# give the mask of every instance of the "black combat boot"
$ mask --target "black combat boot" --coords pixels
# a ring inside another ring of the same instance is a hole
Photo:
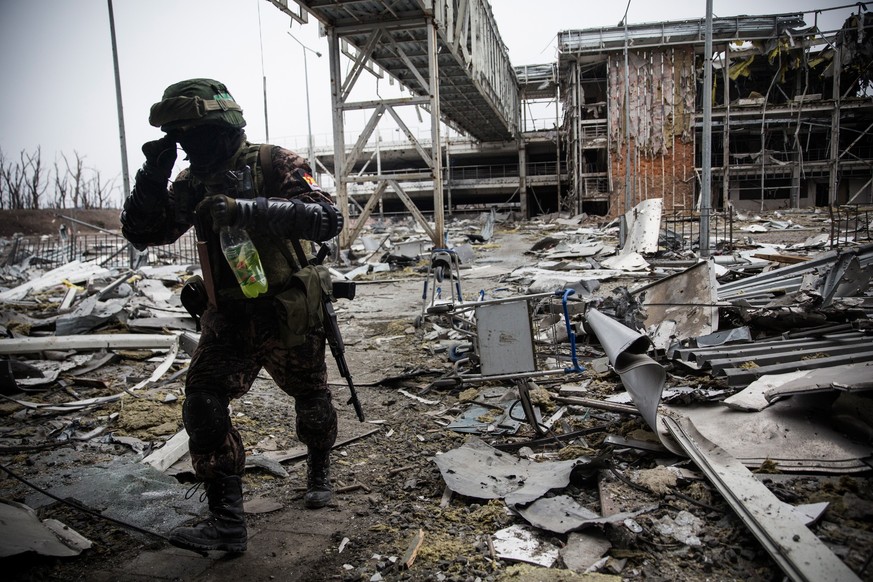
[[[241,478],[235,475],[217,479],[206,483],[206,494],[211,515],[205,520],[191,527],[179,527],[172,531],[169,538],[170,543],[175,546],[195,551],[218,550],[229,552],[245,552],[247,545],[247,533],[243,507]]]
[[[320,451],[309,448],[307,458],[307,491],[303,498],[305,507],[312,509],[321,508],[329,504],[333,498],[333,490],[330,483],[329,466],[330,462],[329,457],[330,450]]]

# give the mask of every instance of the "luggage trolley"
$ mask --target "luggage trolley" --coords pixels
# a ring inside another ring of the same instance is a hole
[[[446,248],[434,248],[431,253],[431,257],[423,287],[422,298],[422,308],[420,316],[416,319],[416,326],[420,325],[428,314],[434,314],[445,313],[451,310],[455,304],[464,302],[461,288],[460,265],[460,259],[456,251]],[[448,278],[448,298],[444,300],[442,285]]]

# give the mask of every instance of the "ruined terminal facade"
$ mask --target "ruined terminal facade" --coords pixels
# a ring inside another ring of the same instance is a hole
[[[869,13],[851,14],[840,31],[821,31],[798,14],[729,17],[713,19],[711,158],[712,208],[724,208],[728,203],[740,211],[870,203],[873,154],[873,100],[870,96],[873,18]],[[701,189],[705,19],[560,32],[558,62],[554,68],[563,111],[561,130],[567,167],[566,209],[605,214],[623,213],[626,193],[633,204],[652,197],[663,198],[665,210],[693,208]]]
[[[559,32],[556,60],[541,64],[511,65],[487,1],[471,0],[469,10],[458,12],[451,1],[435,2],[433,17],[400,21],[385,11],[366,12],[369,4],[361,4],[352,15],[325,3],[311,8],[320,20],[333,23],[331,51],[354,62],[347,79],[334,79],[334,145],[313,154],[341,205],[356,224],[372,212],[412,211],[434,241],[442,241],[442,213],[500,207],[515,210],[528,217],[557,211],[614,217],[648,198],[662,198],[665,213],[693,213],[699,208],[702,180],[704,134],[710,136],[711,208],[743,211],[862,205],[873,202],[873,100],[870,95],[873,54],[873,16],[859,8],[847,7],[837,14],[829,31],[818,26],[819,12],[713,18],[710,59],[706,59],[706,19],[622,25],[593,29],[571,29]],[[363,72],[390,76],[411,93],[409,98],[354,102],[345,99]],[[385,119],[401,119],[395,110],[409,105],[438,116],[425,136],[415,136],[404,124],[378,131]],[[367,127],[348,143],[344,142],[345,112],[373,110]],[[711,63],[711,122],[704,127],[703,82],[707,63]],[[340,52],[342,46],[359,47],[354,52]]]

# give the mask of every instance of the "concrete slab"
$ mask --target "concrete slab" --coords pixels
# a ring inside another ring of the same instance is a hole
[[[198,576],[213,565],[213,561],[208,558],[189,552],[182,554],[173,553],[164,550],[143,552],[130,562],[123,563],[117,573],[122,575],[143,576],[153,580],[187,580]]]

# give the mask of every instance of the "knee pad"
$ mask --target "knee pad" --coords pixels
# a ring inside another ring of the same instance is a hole
[[[336,439],[337,429],[337,415],[329,394],[306,398],[298,397],[295,402],[296,420],[296,425],[298,436],[303,443],[318,448],[330,448]]]
[[[183,407],[183,421],[189,437],[189,447],[192,453],[205,454],[214,451],[223,443],[229,431],[230,425],[226,402],[213,394],[195,391],[187,394]]]

